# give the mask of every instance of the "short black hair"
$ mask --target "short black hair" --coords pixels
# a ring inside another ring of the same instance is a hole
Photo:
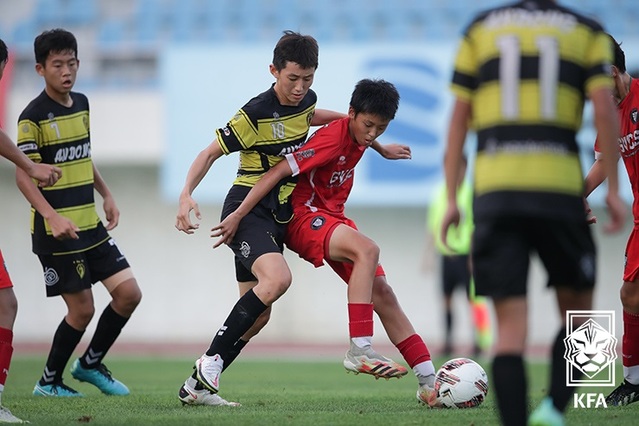
[[[1,38],[0,40],[0,63],[3,63],[8,61],[8,50],[7,46],[3,40]]]
[[[367,113],[376,115],[384,119],[391,120],[394,118],[399,106],[400,95],[393,84],[381,79],[371,80],[373,79],[363,79],[357,83],[351,97],[350,105],[356,114],[361,113]]]
[[[615,38],[612,35],[608,34],[613,44],[614,60],[613,64],[620,72],[625,73],[626,69],[625,52],[621,49],[621,44],[617,42]]]
[[[304,35],[287,29],[276,45],[273,52],[273,66],[279,71],[286,67],[286,62],[292,62],[297,63],[302,69],[317,69],[318,65],[319,51],[319,47],[316,39],[309,35]]]
[[[77,45],[77,41],[74,35],[70,32],[60,28],[50,30],[46,30],[36,37],[34,43],[35,62],[45,66],[48,56],[53,53],[59,53],[68,51],[73,52],[77,59],[78,52]]]

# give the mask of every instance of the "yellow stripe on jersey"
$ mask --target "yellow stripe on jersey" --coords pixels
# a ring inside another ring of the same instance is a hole
[[[80,231],[86,231],[94,228],[100,220],[98,216],[95,213],[95,204],[76,206],[69,208],[61,208],[56,210],[59,214],[73,221],[80,229]],[[49,223],[45,219],[44,223],[47,235],[53,235]],[[32,233],[35,214],[35,211],[32,207],[31,212],[31,221]]]
[[[504,190],[526,190],[559,193],[578,196],[583,195],[583,182],[579,157],[575,154],[558,155],[547,153],[510,153],[506,152],[496,153],[479,152],[477,156],[475,167],[475,195],[480,196],[488,192]]]
[[[501,92],[498,80],[479,87],[473,99],[473,111],[476,116],[473,124],[479,129],[486,128],[511,122],[523,125],[530,124],[543,124],[547,121],[558,127],[575,130],[581,125],[582,115],[582,108],[574,108],[574,105],[579,105],[583,100],[581,93],[572,86],[559,84],[557,88],[557,105],[552,120],[544,118],[541,106],[541,93],[536,81],[527,81],[520,83],[519,90],[520,95],[517,107],[518,114],[510,119],[504,117],[500,100]]]
[[[69,162],[57,165],[62,169],[62,176],[54,186],[41,188],[44,191],[56,191],[83,185],[93,184],[93,164],[90,158],[86,158],[81,160],[73,162]]]
[[[42,134],[42,146],[62,144],[88,138],[89,134],[89,111],[81,111],[71,115],[56,117],[50,120],[42,120],[39,124]]]

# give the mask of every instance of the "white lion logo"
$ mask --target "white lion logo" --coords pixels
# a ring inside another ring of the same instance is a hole
[[[616,351],[617,339],[600,325],[592,319],[589,319],[564,339],[565,348],[564,358],[583,373],[590,379],[603,370],[616,359]]]

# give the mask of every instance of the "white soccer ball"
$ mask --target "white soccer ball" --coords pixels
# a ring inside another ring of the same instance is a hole
[[[479,406],[484,400],[488,392],[488,380],[487,375],[483,368],[476,362],[468,358],[456,358],[448,361],[441,366],[436,375],[434,387],[438,401],[445,407],[450,408],[470,408]]]

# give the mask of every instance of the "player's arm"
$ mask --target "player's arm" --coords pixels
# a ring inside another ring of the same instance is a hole
[[[618,169],[617,165],[619,157],[618,135],[620,134],[620,125],[616,107],[612,99],[612,91],[608,88],[599,88],[592,91],[590,95],[594,111],[594,122],[598,135],[599,147],[601,151],[601,157],[603,164],[604,173],[608,181],[606,201],[610,217],[610,223],[604,228],[609,232],[615,232],[620,231],[623,227],[626,216],[626,211],[625,206],[619,195],[618,174]]]
[[[67,239],[79,239],[77,233],[80,229],[69,219],[59,214],[48,202],[28,174],[22,168],[16,168],[16,182],[18,187],[34,209],[40,213],[50,226],[53,237],[60,240]]]
[[[447,243],[447,235],[449,227],[452,225],[458,226],[461,217],[457,203],[457,191],[459,172],[462,165],[463,150],[470,120],[472,113],[472,108],[470,103],[464,100],[458,98],[455,102],[449,126],[447,141],[444,157],[444,166],[446,189],[447,207],[443,217],[440,238],[444,245],[452,251]]]
[[[383,158],[388,159],[411,159],[411,151],[408,145],[394,143],[383,145],[376,140],[371,144],[371,148],[380,154]]]
[[[315,109],[313,117],[310,124],[312,126],[321,126],[329,123],[332,121],[346,117],[347,114],[330,110],[320,109]]]
[[[249,212],[284,178],[293,174],[291,167],[286,158],[267,171],[251,189],[238,208],[230,214],[219,224],[211,229],[211,237],[221,237],[214,245],[214,249],[218,247],[222,244],[231,242],[236,232],[240,221]]]
[[[37,180],[40,187],[52,186],[58,181],[62,174],[62,170],[55,166],[47,164],[39,164],[32,161],[17,147],[5,132],[0,129],[0,155],[12,162],[18,167],[23,170],[31,177]]]
[[[179,197],[179,204],[175,227],[179,230],[188,234],[193,234],[195,230],[199,228],[199,223],[192,223],[190,217],[190,212],[194,211],[195,217],[201,221],[201,214],[198,205],[192,197],[192,193],[206,175],[215,161],[224,154],[216,138],[215,140],[199,153],[191,165],[188,171],[184,186]]]
[[[584,181],[584,196],[587,197],[600,185],[602,184],[606,177],[603,161],[599,158],[596,158],[593,164],[587,174]]]
[[[118,225],[120,213],[110,190],[95,165],[93,163],[94,183],[94,188],[99,193],[103,200],[103,209],[105,213],[106,220],[108,221],[106,228],[108,230],[112,230]]]

